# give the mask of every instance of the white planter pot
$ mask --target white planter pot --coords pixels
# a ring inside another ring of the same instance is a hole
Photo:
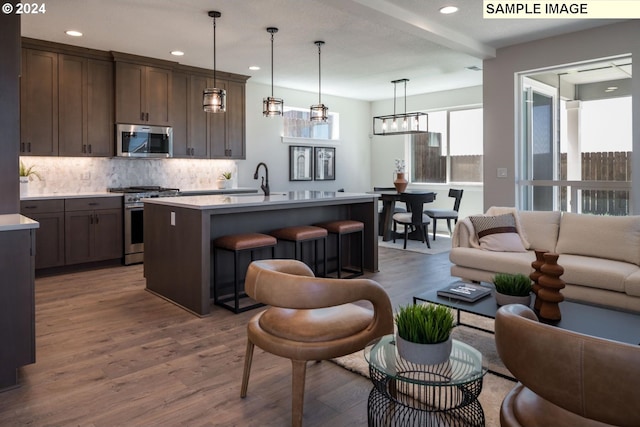
[[[230,188],[231,184],[231,181],[229,180],[224,179],[220,179],[216,180],[217,189],[225,189]]]
[[[433,344],[420,344],[404,340],[396,334],[396,343],[399,355],[404,359],[415,364],[430,365],[439,364],[448,361],[452,348],[452,340],[451,335],[448,340],[441,343]]]
[[[22,197],[28,195],[29,178],[27,177],[19,177],[20,187],[20,196]]]
[[[513,296],[499,293],[494,291],[494,296],[496,301],[499,306],[513,304],[522,304],[526,306],[530,306],[531,302],[531,294],[524,296]]]

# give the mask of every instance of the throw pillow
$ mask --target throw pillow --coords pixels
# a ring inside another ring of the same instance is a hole
[[[471,216],[470,219],[474,227],[481,248],[485,250],[505,252],[526,252],[521,239],[517,232],[516,228],[515,219],[513,214],[505,214],[496,216]]]

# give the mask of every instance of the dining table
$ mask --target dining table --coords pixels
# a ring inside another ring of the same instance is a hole
[[[407,193],[414,194],[433,194],[433,199],[435,200],[437,193],[427,190],[421,190],[411,189],[404,192],[400,192],[392,190],[380,190],[369,192],[370,193],[379,195],[382,202],[382,241],[389,241],[393,239],[393,228],[392,230],[393,221],[392,217],[395,209],[395,203],[402,200],[402,196]],[[415,239],[420,240],[421,238],[416,234]],[[410,238],[415,238],[410,233]]]

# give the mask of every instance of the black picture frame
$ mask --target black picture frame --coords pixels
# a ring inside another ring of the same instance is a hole
[[[309,181],[313,180],[313,147],[309,146],[290,146],[289,153],[289,166],[290,168],[289,181]]]
[[[314,179],[320,181],[335,180],[335,166],[336,156],[335,147],[314,147]]]

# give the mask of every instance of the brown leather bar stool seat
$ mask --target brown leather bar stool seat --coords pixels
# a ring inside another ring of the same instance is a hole
[[[328,233],[336,235],[337,267],[337,277],[341,279],[341,272],[344,271],[354,273],[344,278],[351,278],[363,275],[364,273],[364,223],[353,220],[338,220],[314,224],[317,226],[326,229]],[[343,258],[342,249],[342,237],[353,233],[360,233],[360,258],[359,271],[342,267]]]
[[[242,312],[264,305],[260,303],[252,304],[240,307],[240,299],[248,297],[241,286],[240,280],[241,272],[239,258],[239,254],[244,251],[250,251],[252,262],[255,258],[254,250],[271,248],[271,258],[275,258],[275,248],[277,244],[277,239],[270,235],[258,233],[247,233],[242,234],[227,235],[217,238],[213,241],[214,271],[214,304],[219,305],[236,313]],[[232,295],[226,294],[220,296],[220,285],[217,279],[218,266],[217,263],[217,250],[223,250],[233,252],[234,256],[234,286]],[[229,304],[231,300],[234,304]]]
[[[327,275],[327,265],[326,261],[327,255],[326,241],[328,233],[326,229],[315,226],[303,225],[281,228],[269,233],[280,241],[288,241],[294,243],[294,259],[304,261],[302,252],[303,244],[307,242],[314,242],[314,256],[312,262],[314,270],[316,275],[320,276],[318,268],[318,242],[323,241],[323,276]]]

